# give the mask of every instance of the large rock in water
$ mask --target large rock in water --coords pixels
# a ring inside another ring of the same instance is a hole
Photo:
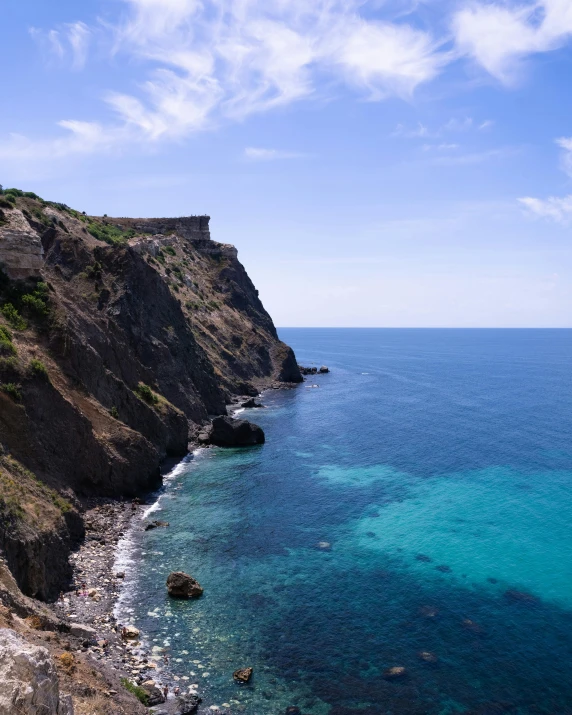
[[[209,433],[209,440],[211,444],[223,447],[238,447],[258,445],[265,443],[265,436],[263,430],[258,426],[245,420],[232,419],[226,416],[221,416],[213,419]]]
[[[172,572],[168,577],[166,582],[169,595],[174,598],[187,599],[200,597],[203,593],[203,589],[198,582],[189,575],[183,572]]]
[[[18,712],[27,715],[73,715],[74,711],[70,696],[60,695],[58,678],[56,668],[47,649],[30,644],[10,629],[0,629],[0,715],[13,715]]]

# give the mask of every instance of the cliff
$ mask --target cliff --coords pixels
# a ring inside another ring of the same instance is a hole
[[[184,456],[189,440],[210,417],[223,414],[234,395],[254,394],[275,382],[299,382],[301,378],[292,350],[279,341],[274,325],[237,256],[235,247],[211,241],[208,216],[173,219],[117,219],[86,216],[63,205],[44,201],[32,194],[9,190],[0,196],[0,403],[0,548],[18,584],[26,595],[48,600],[55,598],[71,574],[67,556],[83,534],[82,505],[89,496],[134,497],[160,486],[160,461],[167,456]]]

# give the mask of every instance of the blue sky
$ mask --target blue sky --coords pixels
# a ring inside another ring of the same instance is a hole
[[[0,0],[0,60],[3,65],[0,122],[0,184],[27,189],[93,214],[146,216],[210,213],[213,239],[235,244],[270,313],[279,326],[509,326],[572,327],[572,92],[572,3],[568,0],[469,2],[453,0],[83,0],[81,4],[70,0]]]

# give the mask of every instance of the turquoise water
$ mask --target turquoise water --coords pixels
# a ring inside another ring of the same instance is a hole
[[[276,715],[295,705],[308,715],[335,715],[488,713],[572,714],[572,331],[402,330],[287,330],[279,331],[303,363],[329,364],[332,374],[310,378],[296,390],[265,393],[266,410],[250,410],[244,415],[264,426],[268,443],[246,451],[200,450],[173,473],[152,517],[169,521],[171,526],[135,537],[136,565],[120,608],[123,620],[131,620],[147,634],[147,647],[166,648],[180,687],[198,685],[206,711]],[[204,598],[194,602],[173,602],[166,599],[164,582],[170,570],[191,572],[205,588]],[[235,686],[232,671],[250,665],[256,670],[251,685]],[[383,677],[385,668],[405,666],[408,676],[391,682]],[[436,654],[437,664],[418,657],[421,650]]]

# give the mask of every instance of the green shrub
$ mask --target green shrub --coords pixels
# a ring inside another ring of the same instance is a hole
[[[16,349],[12,342],[12,335],[10,331],[4,326],[0,326],[0,355],[7,355],[12,356],[16,354]]]
[[[110,415],[115,419],[119,419],[119,414],[118,410],[116,406],[112,406],[112,407],[110,410]]]
[[[21,392],[20,390],[20,386],[13,383],[6,383],[1,385],[1,389],[7,394],[16,402],[20,402],[22,398]]]
[[[148,706],[149,702],[149,697],[143,688],[136,685],[130,681],[126,678],[121,678],[121,683],[125,689],[136,697],[144,706]]]
[[[15,373],[20,373],[18,359],[13,355],[9,357],[0,357],[0,373],[10,372]]]
[[[48,380],[48,374],[47,369],[44,364],[41,360],[35,358],[31,360],[29,367],[32,374],[36,376],[41,377]]]
[[[118,227],[105,223],[101,223],[95,220],[88,220],[88,224],[87,229],[90,234],[99,240],[103,241],[111,245],[119,245],[124,243],[130,238],[134,237],[137,233],[131,229],[125,231]]]
[[[137,387],[135,391],[136,393],[142,400],[151,405],[154,405],[158,403],[158,398],[148,385],[140,382]]]
[[[6,319],[13,328],[17,330],[25,330],[27,327],[27,323],[22,317],[16,309],[12,303],[5,303],[0,310]]]
[[[176,253],[175,249],[171,246],[165,246],[162,250],[164,251],[163,252],[168,254],[175,257]]]
[[[30,312],[37,317],[45,317],[49,311],[45,301],[41,298],[33,294],[25,294],[21,300],[23,306]]]
[[[0,208],[12,209],[14,206],[15,201],[14,197],[10,196],[11,197],[0,197]]]
[[[50,497],[52,502],[62,513],[66,513],[72,510],[72,506],[70,502],[56,492],[50,489]]]

